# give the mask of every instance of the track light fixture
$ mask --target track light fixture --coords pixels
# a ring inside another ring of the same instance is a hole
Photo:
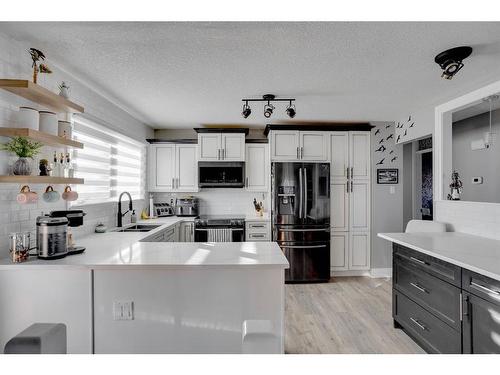
[[[251,109],[248,104],[248,101],[246,101],[246,102],[243,106],[243,108],[242,115],[245,119],[249,117],[251,113]]]
[[[441,77],[446,79],[451,80],[456,73],[461,70],[464,65],[462,61],[464,59],[471,55],[473,49],[468,46],[461,46],[444,51],[438,54],[435,58],[435,62],[440,66],[443,71]]]
[[[295,117],[296,113],[296,109],[294,103],[296,99],[290,98],[283,98],[277,99],[275,95],[271,94],[263,95],[262,99],[253,99],[245,98],[241,100],[245,103],[243,106],[242,116],[245,118],[249,117],[251,113],[251,109],[248,102],[268,102],[264,107],[264,115],[266,118],[270,118],[274,112],[275,106],[272,105],[271,102],[290,102],[286,109],[286,114],[291,118]]]

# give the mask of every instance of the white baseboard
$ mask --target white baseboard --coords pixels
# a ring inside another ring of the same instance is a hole
[[[366,276],[374,278],[388,278],[392,277],[392,268],[376,268],[369,270],[355,270],[335,271],[331,270],[331,277],[343,277],[362,276]]]
[[[372,278],[388,278],[392,277],[392,268],[373,268],[370,273]]]

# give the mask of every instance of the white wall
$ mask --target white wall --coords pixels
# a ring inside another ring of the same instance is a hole
[[[153,130],[93,90],[70,74],[57,67],[56,61],[52,66],[49,55],[46,63],[54,71],[53,75],[39,75],[39,84],[53,91],[58,92],[57,86],[63,79],[71,86],[71,99],[84,107],[86,116],[96,119],[113,129],[140,141],[153,137]],[[33,205],[19,205],[15,202],[15,198],[20,189],[20,185],[14,184],[0,184],[0,257],[6,256],[8,252],[8,233],[18,231],[31,231],[34,239],[35,223],[35,218],[43,212],[47,213],[52,210],[65,209],[65,204],[62,200],[54,204],[47,204],[42,201]],[[7,78],[31,79],[31,60],[28,51],[32,44],[24,42],[17,41],[0,32],[0,77]],[[82,207],[88,214],[84,220],[85,225],[74,230],[75,238],[93,231],[96,224],[101,221],[109,226],[114,226],[116,222],[117,203],[112,203]],[[0,89],[0,126],[5,127],[12,126],[19,105],[27,105],[34,106],[34,104]],[[4,152],[0,152],[0,174],[5,174],[10,157]],[[30,185],[31,189],[40,194],[45,190],[46,185]],[[140,209],[145,203],[144,199],[134,203],[134,207]],[[55,189],[61,192],[65,186],[54,186]],[[3,144],[8,140],[4,138],[0,140]],[[50,150],[45,151],[50,154]]]
[[[372,183],[371,238],[371,269],[379,269],[392,268],[392,248],[390,243],[377,237],[377,233],[386,232],[401,232],[403,228],[403,175],[402,171],[403,161],[403,146],[395,143],[394,139],[387,139],[390,134],[394,134],[394,123],[382,122],[372,122],[376,127],[371,130],[371,138]],[[385,185],[377,184],[377,168],[399,168],[399,183],[396,185]],[[388,149],[383,152],[375,152],[383,144]],[[375,165],[383,158],[385,158],[383,165]],[[397,155],[397,159],[393,162],[390,160]],[[386,140],[382,144],[379,143],[382,138]],[[394,194],[391,194],[391,187],[394,187]],[[377,129],[380,129],[380,133],[376,136]],[[391,155],[390,153],[391,149],[395,152]],[[386,125],[391,127],[386,129]]]

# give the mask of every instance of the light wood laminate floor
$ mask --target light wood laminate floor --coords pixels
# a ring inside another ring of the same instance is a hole
[[[336,277],[330,283],[318,284],[287,284],[285,288],[286,292],[285,309],[285,352],[290,354],[307,353],[382,353],[386,354],[423,353],[425,352],[416,344],[400,329],[394,329],[391,313],[392,288],[391,279],[375,279],[367,277]]]

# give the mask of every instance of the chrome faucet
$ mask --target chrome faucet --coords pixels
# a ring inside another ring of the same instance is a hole
[[[122,192],[119,197],[118,204],[117,227],[122,227],[122,218],[129,212],[133,210],[132,198],[129,192]],[[121,203],[122,197],[125,193],[128,196],[129,200],[129,209],[125,212],[122,215],[121,207]]]

